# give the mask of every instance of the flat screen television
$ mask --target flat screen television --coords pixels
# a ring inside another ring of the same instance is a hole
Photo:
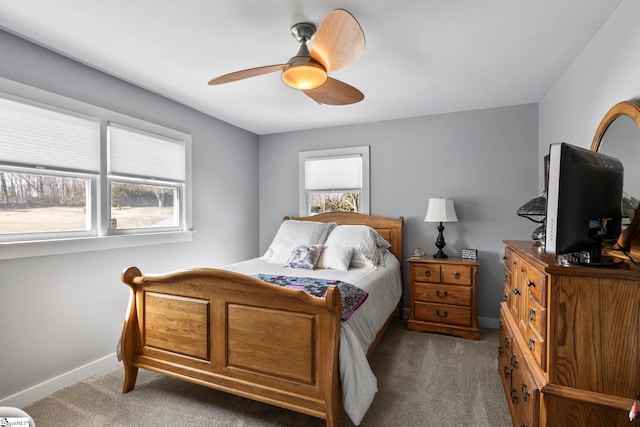
[[[602,255],[602,243],[608,240],[616,240],[620,234],[622,214],[623,166],[618,159],[566,143],[550,144],[547,186],[545,252],[557,255],[568,254],[563,258],[569,263],[578,264],[603,265]]]

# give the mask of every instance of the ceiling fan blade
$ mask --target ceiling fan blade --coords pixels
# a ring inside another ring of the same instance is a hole
[[[325,83],[317,88],[303,91],[305,94],[320,104],[335,105],[346,105],[356,103],[362,101],[364,98],[364,94],[356,88],[336,79],[328,78]]]
[[[210,85],[214,85],[232,82],[243,79],[257,76],[277,71],[281,71],[287,64],[280,64],[278,65],[273,65],[253,68],[230,73],[222,75],[210,80],[208,83]]]
[[[322,21],[313,39],[311,53],[311,57],[321,63],[328,72],[337,70],[349,65],[359,58],[364,51],[365,43],[365,39],[363,31],[356,19],[347,11],[343,9],[336,9],[329,13],[326,18]]]

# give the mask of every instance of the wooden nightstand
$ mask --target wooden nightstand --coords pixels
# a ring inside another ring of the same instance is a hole
[[[471,260],[456,258],[438,259],[412,258],[408,260],[410,269],[410,298],[409,302],[410,312],[407,328],[412,331],[445,333],[468,339],[480,339],[477,321],[477,309],[476,280],[479,263]]]

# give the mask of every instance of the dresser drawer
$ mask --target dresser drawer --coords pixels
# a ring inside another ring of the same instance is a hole
[[[528,291],[529,295],[534,296],[537,301],[544,307],[546,307],[546,275],[535,268],[529,265],[526,284]]]
[[[512,263],[512,253],[513,255],[511,248],[507,247],[506,246],[503,258],[505,269],[506,270],[511,271]]]
[[[529,326],[531,329],[535,330],[538,336],[545,340],[546,340],[546,326],[547,316],[546,309],[541,306],[530,294],[526,302],[528,303],[526,312],[527,314]]]
[[[415,294],[414,296],[416,301],[430,302],[438,304],[452,304],[470,307],[472,298],[471,295],[471,288],[467,287],[444,285],[427,284],[415,283]]]
[[[500,326],[499,335],[498,358],[498,371],[500,375],[506,395],[509,396],[509,393],[512,381],[511,380],[512,369],[511,364],[511,360],[513,341],[513,335],[506,320],[504,312],[504,308],[501,308],[500,313]]]
[[[441,270],[441,281],[446,284],[467,285],[467,286],[471,285],[472,281],[472,271],[471,267],[467,266],[455,265],[442,265]]]
[[[417,282],[441,283],[440,265],[424,264],[416,264],[414,267],[414,275],[413,280]]]
[[[513,373],[511,396],[510,396],[518,414],[520,423],[526,420],[522,425],[533,426],[538,425],[537,420],[537,416],[539,408],[540,395],[540,391],[533,381],[532,376],[526,364],[522,363]]]
[[[440,323],[444,323],[452,325],[469,326],[471,325],[471,308],[467,307],[419,302],[414,303],[415,320]]]
[[[535,328],[533,328],[531,323],[529,323],[525,337],[529,350],[540,367],[541,369],[546,370],[546,340],[539,336]]]

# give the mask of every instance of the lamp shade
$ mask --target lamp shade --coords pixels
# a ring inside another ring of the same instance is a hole
[[[453,200],[442,198],[430,198],[429,201],[427,213],[424,222],[457,222],[458,220],[455,210]]]

